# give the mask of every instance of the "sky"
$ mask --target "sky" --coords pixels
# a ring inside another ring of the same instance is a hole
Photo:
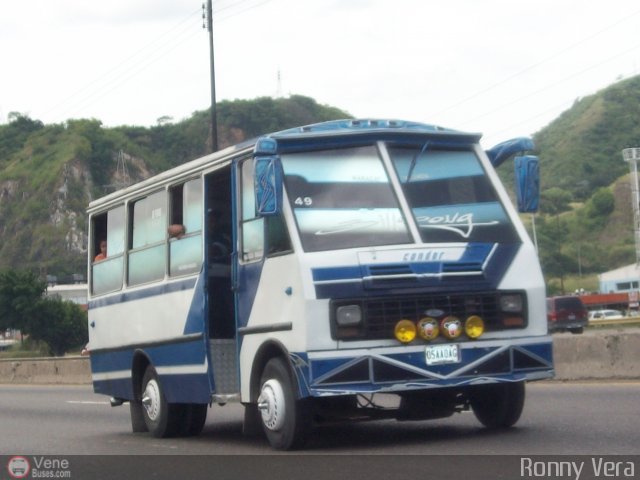
[[[415,121],[484,134],[482,144],[487,148],[508,138],[531,135],[550,123],[579,99],[640,72],[640,4],[635,0],[230,0],[213,0],[213,29],[217,101],[298,94],[341,109],[358,118],[389,118]],[[10,112],[19,112],[48,124],[79,118],[97,118],[106,126],[128,125],[153,126],[165,115],[179,121],[211,106],[209,36],[203,27],[202,0],[44,0],[0,1],[0,124],[7,123]]]

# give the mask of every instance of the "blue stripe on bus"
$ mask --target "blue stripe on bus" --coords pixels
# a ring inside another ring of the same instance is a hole
[[[106,297],[94,299],[89,302],[88,306],[89,310],[142,299],[185,290],[193,289],[198,278],[188,278],[170,283],[164,283],[159,285],[155,285],[138,290],[122,292],[110,295]]]
[[[210,402],[211,395],[206,374],[182,374],[180,375],[161,375],[159,379],[162,388],[168,403],[196,403],[205,404]],[[128,400],[133,400],[133,394],[131,378],[120,378],[122,379],[102,380],[93,382],[94,393],[101,394]]]
[[[142,347],[132,346],[126,349],[101,351],[92,352],[91,357],[91,367],[92,373],[102,373],[116,371],[131,370],[133,361],[134,352],[139,350],[145,353],[150,359],[154,367],[175,366],[192,365],[196,364],[201,365],[206,361],[204,356],[206,347],[205,340],[199,337],[196,341]]]
[[[117,350],[92,353],[91,358],[91,369],[93,374],[101,374],[126,371],[131,373],[134,353],[139,350],[146,354],[154,368],[158,369],[164,367],[179,367],[188,365],[199,366],[205,364],[206,346],[206,341],[200,338],[195,341],[139,348],[134,346],[125,350]],[[158,374],[168,402],[175,403],[208,403],[213,389],[209,380],[210,363],[207,363],[207,372],[190,374],[181,373],[177,374]],[[127,378],[110,380],[98,380],[94,382],[94,389],[97,393],[101,393],[120,398],[132,399],[132,394],[131,376]]]

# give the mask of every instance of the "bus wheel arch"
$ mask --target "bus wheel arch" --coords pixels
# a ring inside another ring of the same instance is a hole
[[[250,402],[255,404],[257,401],[260,394],[260,390],[261,386],[260,382],[263,370],[268,362],[273,358],[281,358],[288,363],[288,351],[281,343],[273,340],[271,340],[261,345],[256,353],[252,365],[250,379]]]
[[[250,412],[245,411],[245,421],[251,420],[252,425],[247,425],[245,429],[253,431],[257,429],[263,431],[272,447],[281,450],[288,450],[302,447],[307,439],[312,423],[312,399],[306,398],[300,398],[297,377],[289,359],[288,352],[283,345],[275,341],[270,341],[261,346],[256,355],[252,367],[250,381],[250,395],[251,403],[245,406]]]

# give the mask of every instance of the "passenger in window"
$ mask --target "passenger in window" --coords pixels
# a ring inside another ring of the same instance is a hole
[[[94,261],[96,262],[104,260],[107,258],[107,243],[104,239],[99,242],[100,253],[95,256]]]
[[[186,233],[186,229],[184,225],[180,224],[173,224],[168,227],[168,233],[170,238],[174,238],[179,239],[183,237]]]

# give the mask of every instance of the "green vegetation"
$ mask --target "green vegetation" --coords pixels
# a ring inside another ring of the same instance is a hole
[[[577,100],[573,106],[541,131],[533,136],[540,160],[541,182],[541,195],[540,212],[536,217],[539,253],[549,292],[554,293],[571,292],[580,287],[592,291],[598,289],[596,274],[635,262],[635,254],[631,200],[627,165],[622,158],[622,149],[640,145],[640,124],[637,120],[637,112],[640,107],[640,75],[615,84],[593,95]],[[512,166],[500,167],[499,173],[508,187],[512,184]],[[587,288],[567,279],[593,277],[593,284]]]
[[[9,113],[9,123],[0,127],[0,264],[0,268],[25,269],[60,277],[86,271],[86,208],[90,201],[123,186],[126,179],[117,168],[117,159],[120,154],[126,157],[130,183],[136,182],[172,167],[209,153],[211,142],[209,135],[209,111],[201,111],[178,123],[171,123],[169,118],[161,116],[157,126],[149,128],[129,126],[106,129],[98,119],[69,119],[65,124],[47,125],[16,112]],[[312,99],[300,95],[284,99],[263,98],[222,102],[218,105],[219,145],[223,148],[262,134],[310,123],[339,118],[350,118],[349,114],[332,107],[319,105]]]
[[[91,200],[112,191],[124,181],[115,161],[121,152],[126,156],[130,181],[135,182],[210,152],[209,111],[198,111],[178,123],[167,117],[160,117],[156,126],[149,128],[130,126],[106,128],[97,119],[77,119],[58,125],[46,125],[14,111],[9,116],[10,122],[0,128],[0,268],[26,269],[61,276],[86,271],[86,206]],[[573,278],[594,278],[595,274],[635,261],[630,193],[626,175],[628,167],[622,160],[621,149],[640,145],[640,125],[636,113],[640,107],[640,75],[615,84],[593,95],[577,100],[571,108],[534,136],[540,159],[542,198],[536,221],[540,257],[550,292],[574,291]],[[302,95],[284,99],[262,98],[221,102],[218,106],[219,144],[221,148],[270,132],[321,121],[351,117],[346,113]],[[508,162],[498,170],[508,187],[512,185],[513,168]]]
[[[88,338],[86,313],[78,305],[56,298],[50,298],[43,296],[47,285],[33,273],[28,271],[9,271],[0,272],[0,330],[13,329],[20,330],[23,335],[28,335],[31,342],[39,343],[47,348],[48,354],[63,356],[67,350],[86,344]]]

